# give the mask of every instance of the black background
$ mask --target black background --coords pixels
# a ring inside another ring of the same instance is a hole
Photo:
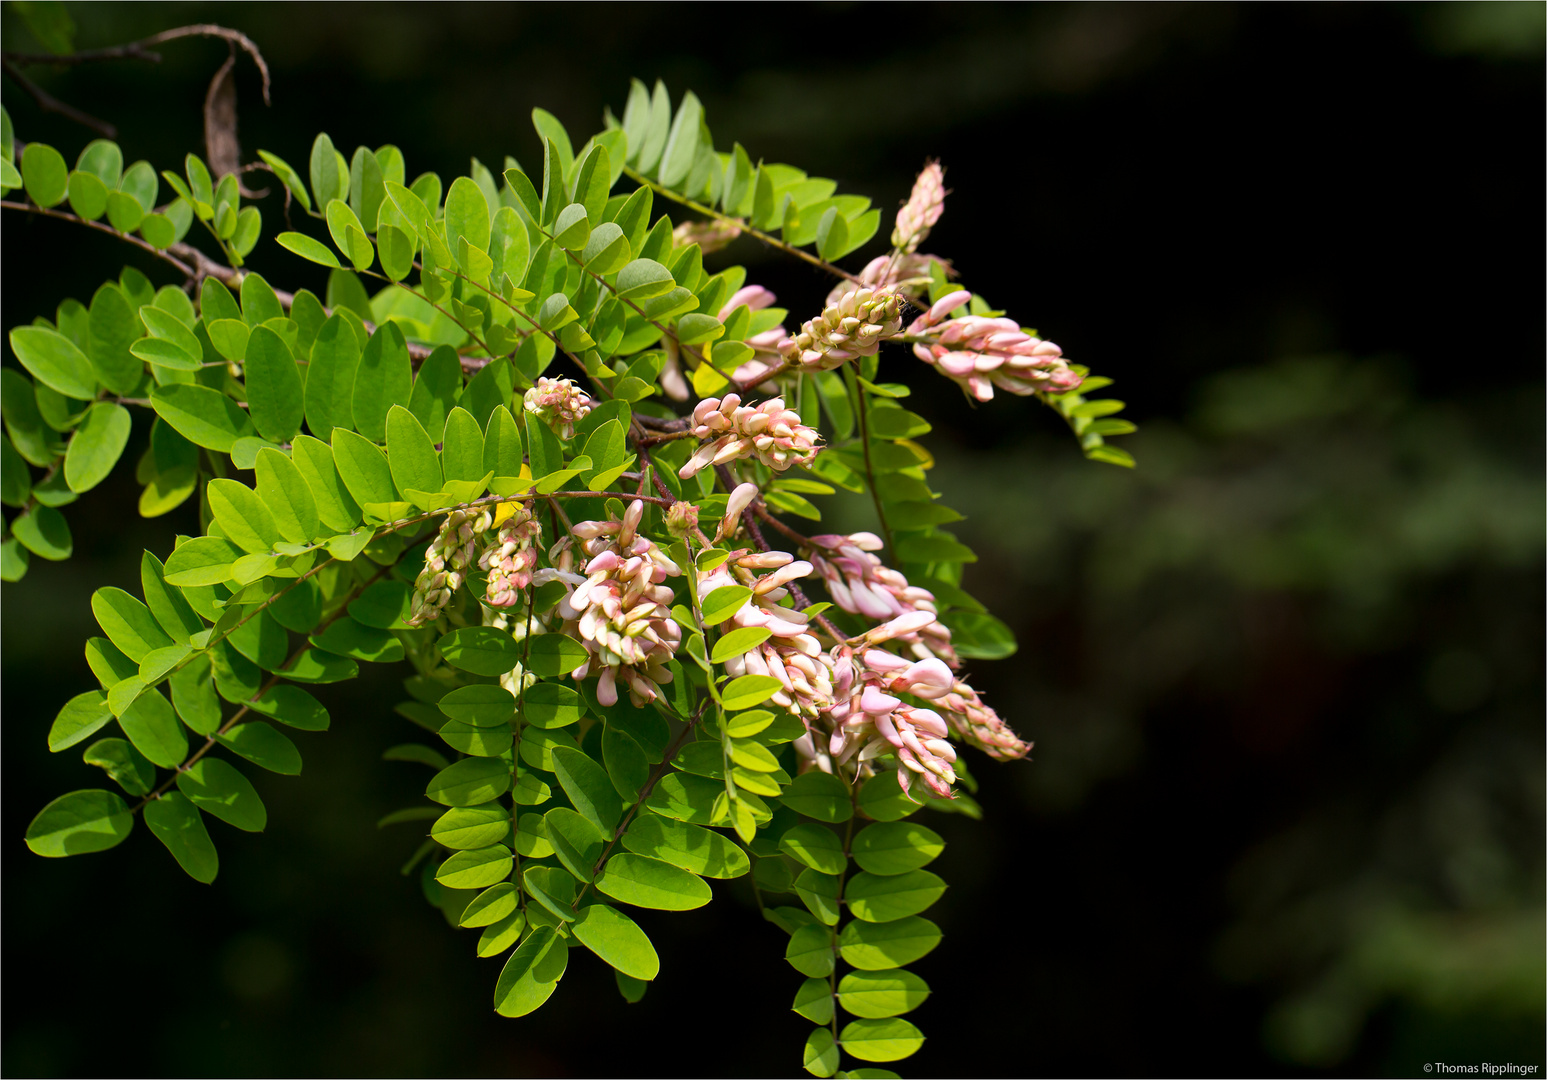
[[[915,1016],[930,1040],[906,1068],[914,1075],[1418,1074],[1424,1060],[1542,1062],[1541,422],[1542,5],[743,5],[70,5],[87,48],[205,19],[247,31],[273,66],[273,106],[263,107],[252,65],[238,64],[243,153],[268,148],[302,168],[319,127],[342,149],[395,142],[414,174],[538,156],[529,108],[548,107],[581,143],[636,76],[700,94],[717,143],[834,178],[889,212],[927,156],[944,159],[953,196],[927,248],[953,259],[967,283],[1117,383],[1135,421],[1136,475],[1083,461],[1053,414],[1014,398],[975,409],[901,353],[886,370],[916,386],[948,502],[970,515],[960,534],[984,554],[965,582],[1019,632],[1021,653],[974,669],[974,681],[1038,749],[1029,764],[974,763],[985,821],[941,815],[944,944],[916,967],[937,993]],[[520,1022],[492,1015],[495,974],[394,869],[416,842],[373,821],[413,797],[427,775],[378,755],[414,730],[391,712],[399,676],[382,668],[321,692],[335,730],[301,738],[305,776],[255,778],[271,812],[262,837],[214,826],[223,869],[213,888],[192,883],[145,834],[92,859],[41,861],[19,839],[36,808],[60,792],[99,783],[71,752],[49,757],[43,736],[59,704],[92,684],[82,654],[93,587],[137,584],[140,548],[166,553],[190,511],[143,522],[128,475],[145,431],[110,481],[68,509],[76,557],[33,569],[4,595],[5,1073],[15,1075],[793,1075],[807,1024],[787,1009],[799,979],[782,961],[783,934],[759,921],[741,882],[692,915],[644,914],[664,967],[642,1004],[624,1005],[606,968],[578,955],[550,1005]],[[202,143],[200,105],[224,45],[196,40],[164,46],[165,62],[26,69],[55,94],[118,125],[127,156],[170,168]],[[170,275],[117,242],[6,211],[3,236],[6,329],[90,292],[127,259],[164,284]],[[1363,930],[1373,897],[1439,929],[1411,954],[1461,958],[1432,977],[1376,975]],[[1492,823],[1501,886],[1480,899],[1444,876],[1479,845],[1463,836],[1448,849],[1415,824],[1476,808]],[[1366,987],[1308,1023],[1353,1031],[1318,1053],[1275,1035],[1284,1005],[1334,971]],[[744,240],[728,252],[803,319],[829,282]],[[1309,519],[1334,540],[1309,573],[1232,572]],[[1443,490],[1437,521],[1476,515],[1478,540],[1410,557],[1404,515]],[[20,139],[51,141],[71,160],[91,134],[39,109],[9,81],[3,95]],[[319,275],[275,249],[254,262],[277,286],[321,288]],[[1321,408],[1296,419],[1293,391],[1307,371],[1330,382]],[[1462,758],[1477,764],[1440,797],[1425,786]],[[1278,410],[1290,420],[1231,426],[1228,416]],[[6,48],[33,48],[7,9]],[[868,528],[863,508],[836,507],[838,523]],[[274,198],[262,202],[266,236],[281,229]],[[1325,898],[1282,921],[1291,897]]]

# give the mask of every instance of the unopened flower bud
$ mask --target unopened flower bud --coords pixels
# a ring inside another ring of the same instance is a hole
[[[571,380],[542,377],[524,394],[524,409],[546,424],[561,440],[568,441],[574,437],[574,425],[592,410],[593,400]]]

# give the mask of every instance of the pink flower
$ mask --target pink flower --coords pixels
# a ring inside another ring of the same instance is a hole
[[[478,537],[492,527],[492,517],[488,509],[483,507],[451,510],[440,532],[427,548],[424,566],[416,579],[407,623],[418,626],[434,621],[448,605],[454,592],[464,583],[467,570],[474,561]]]
[[[732,677],[748,674],[770,675],[780,680],[782,687],[769,700],[810,723],[832,703],[831,673],[818,640],[808,629],[811,617],[779,603],[789,595],[785,585],[812,572],[811,563],[796,560],[785,552],[752,553],[735,550],[719,568],[698,574],[699,596],[707,596],[719,587],[738,584],[752,586],[753,594],[722,628],[726,631],[752,626],[768,629],[771,636],[754,648],[726,661],[725,669]],[[755,570],[773,570],[759,578]]]
[[[582,643],[589,658],[569,674],[578,681],[593,673],[599,676],[597,696],[602,705],[616,704],[619,680],[623,682],[634,704],[642,705],[658,697],[660,686],[673,681],[668,665],[681,643],[681,629],[669,611],[675,593],[663,584],[667,577],[680,575],[682,570],[651,541],[637,532],[645,508],[638,499],[629,505],[621,521],[579,522],[572,531],[580,540],[584,578],[571,571],[576,562],[571,539],[562,540],[549,555],[556,568],[533,575],[533,580],[560,580],[573,587],[556,608],[565,621],[563,631]]]
[[[951,645],[950,629],[938,621],[938,610],[934,596],[928,590],[910,584],[902,573],[884,565],[874,553],[884,546],[880,538],[870,533],[858,533],[847,536],[829,534],[810,537],[810,560],[835,603],[844,610],[889,624],[869,632],[872,643],[892,637],[908,645],[921,658],[938,656],[954,668],[959,662]],[[893,622],[906,615],[913,621]]]
[[[786,360],[809,371],[832,370],[855,358],[876,354],[881,342],[899,336],[901,332],[902,296],[893,288],[855,287],[824,309],[820,316],[803,324],[800,333],[779,343],[779,351]]]
[[[574,424],[587,415],[594,405],[592,399],[571,380],[540,377],[535,386],[525,392],[524,399],[525,410],[545,423],[561,440],[568,441],[574,437]]]
[[[1025,757],[1033,747],[1032,743],[1024,741],[1009,728],[993,709],[982,702],[977,692],[964,682],[956,679],[948,693],[942,695],[935,703],[945,714],[950,724],[962,739],[998,760],[1015,760]]]
[[[692,413],[693,435],[707,441],[679,470],[679,477],[687,479],[707,466],[724,464],[744,457],[755,456],[772,470],[783,471],[795,464],[809,466],[817,454],[818,432],[802,423],[799,413],[786,408],[781,398],[773,398],[755,407],[742,405],[740,396],[733,393],[721,398],[708,398],[698,404]]]
[[[541,524],[524,505],[514,504],[514,511],[499,528],[497,539],[485,547],[477,565],[489,573],[484,602],[495,607],[510,607],[516,604],[522,591],[529,586],[539,555],[538,545],[541,535]]]
[[[1068,365],[1057,345],[1030,335],[1009,319],[969,315],[942,321],[946,315],[971,299],[971,293],[960,289],[941,298],[908,328],[907,336],[914,339],[914,354],[962,386],[969,395],[982,402],[992,399],[995,386],[1022,397],[1039,391],[1063,392],[1078,388],[1083,378]]]
[[[857,656],[850,646],[838,646],[831,654],[834,705],[826,712],[833,726],[825,749],[828,759],[839,766],[853,759],[862,767],[878,756],[891,753],[897,758],[898,783],[905,791],[910,788],[912,776],[918,776],[936,797],[954,798],[950,785],[957,779],[952,765],[958,755],[947,739],[947,724],[935,711],[906,703],[895,694],[914,692],[914,688],[938,689],[940,661],[933,659],[910,664],[889,653],[871,650]],[[871,665],[874,657],[881,666]]]
[[[893,247],[902,252],[912,254],[942,215],[944,198],[947,193],[943,185],[943,168],[936,162],[930,162],[918,176],[908,200],[898,213],[892,237]]]

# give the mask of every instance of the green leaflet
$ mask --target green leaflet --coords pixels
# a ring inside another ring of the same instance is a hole
[[[47,857],[59,857],[105,850],[115,846],[127,837],[134,821],[121,797],[108,791],[93,789],[72,792],[55,799],[43,808],[28,826],[25,839],[29,848],[38,854]]]
[[[57,752],[81,742],[110,722],[114,718],[106,703],[106,697],[101,691],[90,691],[71,698],[61,709],[55,718],[48,734],[48,747],[51,752]]]
[[[840,822],[848,820],[852,815],[852,807],[848,790],[845,784],[836,777],[820,771],[814,770],[796,777],[781,797],[781,801],[791,809],[806,816],[829,822]]]
[[[938,927],[927,919],[914,915],[887,923],[850,922],[840,930],[839,943],[843,959],[853,967],[866,971],[883,970],[906,965],[928,954],[939,942],[941,934]]]
[[[136,748],[155,764],[165,768],[174,768],[182,762],[188,751],[187,738],[169,701],[158,690],[148,690],[138,695],[118,718],[120,726]]]
[[[516,1017],[530,1013],[546,1001],[567,966],[567,949],[563,940],[549,927],[535,928],[511,956],[502,970],[494,993],[495,1009],[501,1016]]]
[[[394,322],[388,322],[377,330],[366,343],[356,370],[352,399],[352,415],[354,427],[371,442],[381,443],[386,440],[386,417],[394,405],[407,406],[411,400],[413,384],[412,371],[406,343],[402,332]]]
[[[494,801],[480,804],[452,808],[440,816],[431,830],[431,837],[445,847],[455,850],[468,850],[486,847],[504,841],[511,833],[511,811],[506,807]]]
[[[272,513],[253,489],[229,479],[216,479],[211,481],[206,489],[211,512],[224,534],[245,552],[256,554],[272,553],[275,544],[283,539]]]
[[[292,449],[291,462],[305,483],[314,504],[319,524],[335,534],[347,532],[361,522],[360,508],[335,466],[332,448],[327,444],[309,436],[302,435],[297,437]]]
[[[436,644],[448,663],[474,674],[492,676],[502,675],[512,670],[521,659],[519,646],[509,634],[492,627],[463,627],[445,635]]]
[[[353,427],[352,409],[354,381],[362,352],[359,340],[343,316],[335,312],[318,330],[311,351],[305,388],[304,409],[307,426],[318,439],[329,441],[334,426]]]
[[[941,878],[927,870],[915,869],[892,875],[877,875],[862,871],[849,880],[845,890],[845,899],[854,916],[867,922],[886,923],[922,912],[944,893],[946,886]]]
[[[903,874],[925,866],[943,851],[944,843],[941,836],[917,822],[878,822],[867,826],[854,837],[853,857],[863,870],[873,875]]]
[[[840,1034],[840,1043],[846,1052],[864,1061],[896,1061],[911,1055],[922,1046],[925,1038],[914,1024],[899,1018],[883,1019],[860,1019],[847,1024]]]
[[[620,901],[642,907],[676,911],[696,908],[708,903],[711,898],[710,888],[700,877],[667,862],[630,852],[611,856],[596,883],[597,890]]]
[[[813,870],[830,875],[842,874],[846,864],[842,841],[833,831],[811,824],[803,824],[795,827],[784,833],[779,843],[780,850]]]
[[[436,874],[436,880],[448,888],[465,889],[481,889],[499,882],[508,876],[513,866],[513,858],[511,849],[501,844],[495,844],[486,847],[456,852],[442,863]]]
[[[290,443],[298,433],[304,415],[305,397],[299,370],[285,342],[268,326],[260,325],[253,329],[247,343],[244,367],[250,418],[261,437],[277,443]]]
[[[856,971],[845,975],[838,986],[838,1001],[844,1010],[860,1018],[884,1018],[903,1014],[917,1008],[929,995],[930,989],[924,980],[911,972],[900,969],[879,971]]]
[[[94,487],[106,478],[122,454],[130,436],[131,420],[128,410],[117,404],[100,402],[92,405],[70,442],[65,460],[64,477],[71,491],[84,492]]]
[[[606,847],[607,837],[589,820],[573,810],[561,807],[550,810],[543,815],[544,835],[565,867],[581,882],[591,882],[594,866]]]
[[[95,398],[97,377],[90,362],[73,343],[56,331],[41,327],[26,326],[13,329],[9,335],[12,351],[25,368],[41,383],[66,397],[84,400]]]
[[[148,607],[122,589],[108,587],[98,590],[92,596],[92,609],[97,621],[114,645],[137,665],[151,651],[173,644],[173,640],[166,633]]]
[[[217,758],[206,757],[176,775],[177,788],[193,805],[239,829],[251,832],[262,832],[266,825],[267,813],[264,804],[249,780],[230,764]]]
[[[305,478],[291,457],[271,448],[259,449],[255,464],[256,477],[255,486],[259,498],[270,511],[279,532],[286,542],[305,544],[323,536],[316,500]]]
[[[393,482],[400,492],[414,490],[427,493],[438,492],[442,485],[442,472],[439,458],[430,437],[414,414],[400,405],[393,405],[387,415],[385,426],[388,460]]]
[[[192,878],[207,884],[215,879],[219,866],[218,857],[198,810],[188,799],[178,792],[169,792],[145,805],[143,812],[147,826]]]
[[[557,746],[552,752],[553,770],[575,809],[606,835],[611,836],[622,815],[622,802],[604,768],[580,750]]]
[[[722,834],[699,826],[664,818],[648,813],[640,813],[621,839],[626,850],[658,859],[699,875],[720,878],[734,878],[746,874],[751,867],[746,853]]]
[[[428,784],[425,793],[431,800],[447,806],[466,807],[489,802],[510,789],[511,777],[509,766],[497,759],[483,758],[468,758],[440,771]]]
[[[570,929],[578,940],[605,962],[627,975],[645,981],[652,981],[659,972],[659,958],[648,938],[630,918],[608,905],[597,903],[582,908]]]
[[[297,775],[303,770],[300,752],[287,737],[263,721],[248,721],[233,728],[227,733],[214,735],[215,739],[234,753],[268,770],[287,775]]]
[[[230,398],[206,387],[190,384],[173,384],[154,387],[151,392],[152,407],[160,417],[182,436],[197,445],[228,454],[238,439],[257,434],[246,412]]]

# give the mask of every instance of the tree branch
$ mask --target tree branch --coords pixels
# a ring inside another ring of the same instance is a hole
[[[117,130],[114,125],[96,118],[52,96],[25,76],[7,55],[0,62],[5,72],[27,93],[34,99],[42,111],[60,115],[81,124],[108,139],[116,139]]]

